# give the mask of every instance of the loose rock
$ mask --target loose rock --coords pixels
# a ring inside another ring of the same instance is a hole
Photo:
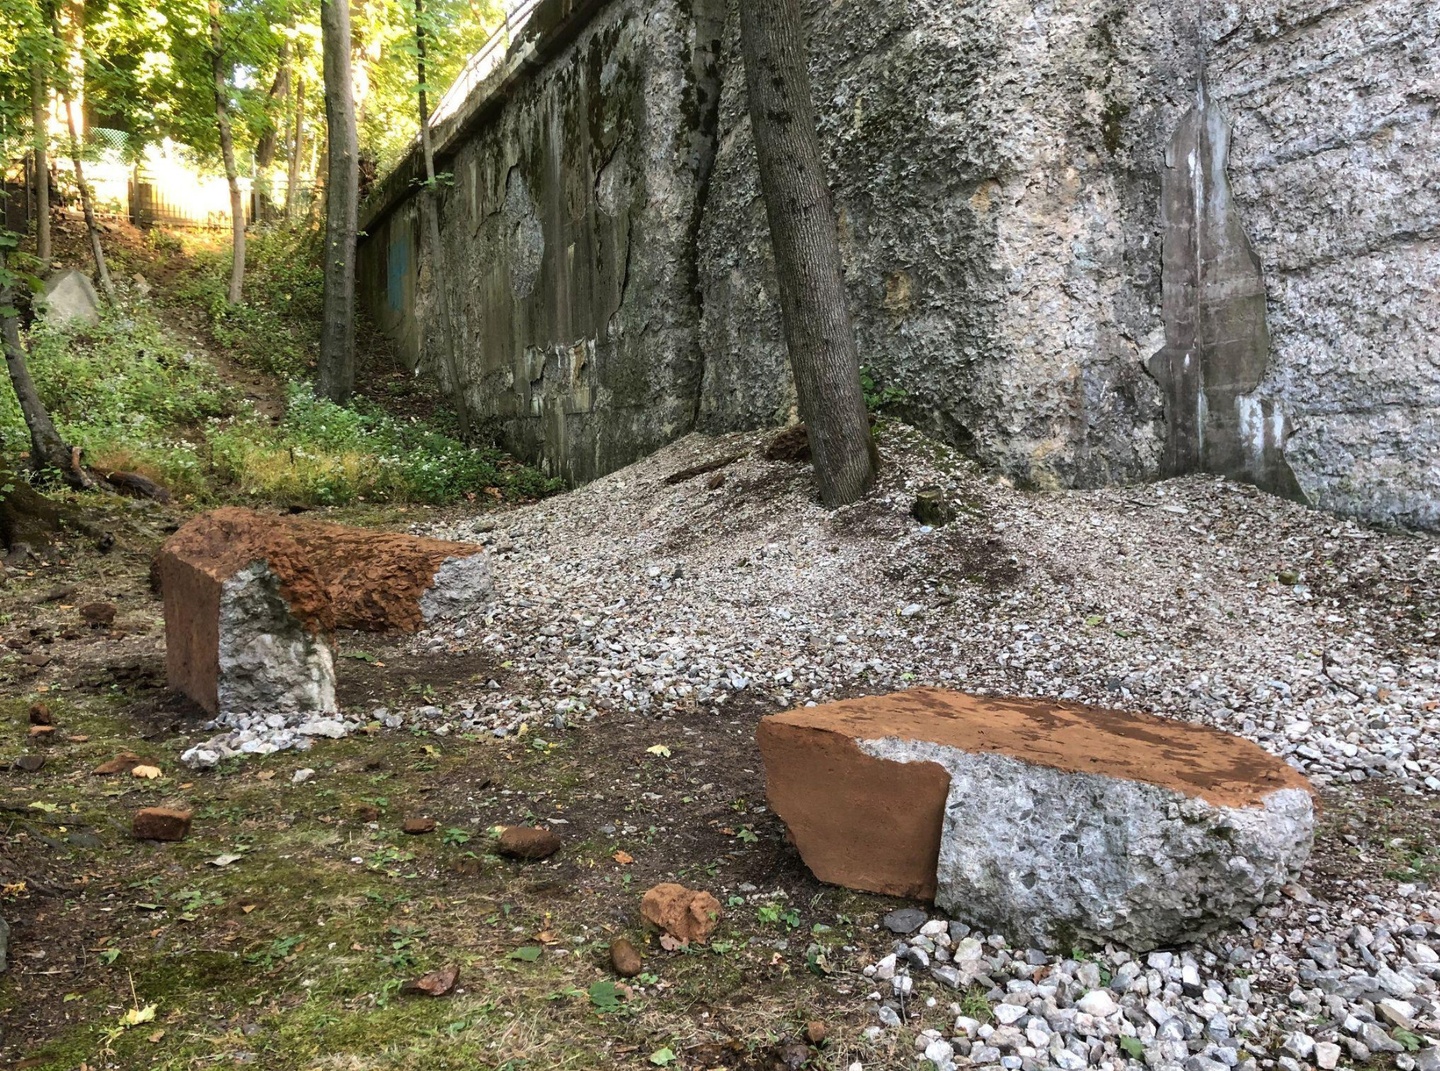
[[[1142,949],[1183,943],[1244,919],[1293,879],[1309,855],[1314,823],[1312,789],[1297,771],[1244,739],[1202,727],[1153,717],[1057,703],[975,697],[937,689],[918,690],[802,708],[762,719],[758,734],[772,807],[786,823],[803,859],[819,879],[853,888],[930,899],[974,923],[1049,947],[1112,942]],[[903,780],[910,791],[901,796],[893,788]]]
[[[720,902],[710,892],[693,890],[676,883],[661,883],[648,890],[642,899],[641,911],[644,918],[659,929],[684,944],[703,944],[707,942],[722,914]]]
[[[643,961],[640,954],[628,939],[621,937],[611,942],[609,953],[612,968],[617,975],[624,978],[636,977],[643,969]]]
[[[191,826],[192,814],[188,811],[162,807],[140,809],[133,818],[132,835],[138,840],[179,841],[188,836]]]
[[[543,860],[555,854],[561,848],[561,841],[554,833],[546,829],[522,826],[509,826],[502,831],[499,837],[497,847],[500,854],[514,858],[529,860]]]

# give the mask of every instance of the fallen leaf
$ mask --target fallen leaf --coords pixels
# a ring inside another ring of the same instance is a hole
[[[135,1007],[126,1011],[120,1018],[120,1025],[124,1028],[128,1028],[153,1021],[156,1013],[156,1004],[150,1004],[143,1008]]]
[[[149,1042],[153,1044],[157,1043],[165,1036],[165,1029],[161,1029],[152,1033],[148,1038]]]
[[[162,771],[157,767],[143,764],[134,766],[131,770],[132,776],[145,779],[154,779],[162,777]]]
[[[680,941],[669,934],[662,934],[659,939],[659,943],[664,950],[673,952],[685,947],[685,942]]]
[[[435,971],[430,972],[402,986],[404,992],[421,994],[435,997],[443,996],[452,990],[459,978],[459,967],[452,964]]]
[[[252,912],[257,908],[255,904],[242,905],[242,911],[244,914],[248,914]]]
[[[266,781],[273,779],[276,775],[274,770],[261,770],[256,774],[257,780]]]
[[[213,859],[209,860],[210,864],[217,867],[226,867],[243,858],[241,855],[228,853],[220,855]]]
[[[58,805],[42,801],[36,801],[29,804],[30,808],[41,811],[45,813],[54,813],[59,809]]]
[[[662,744],[656,744],[646,749],[647,753],[658,756],[663,758],[667,758],[671,756],[671,752],[669,748]]]
[[[540,946],[531,945],[517,948],[508,954],[507,958],[524,962],[532,963],[537,961],[540,957],[542,950]]]
[[[549,945],[557,943],[561,939],[552,930],[543,930],[536,934],[535,939],[543,944]]]
[[[629,865],[634,862],[634,858],[628,853],[622,850],[617,850],[612,857],[617,864],[624,865]]]

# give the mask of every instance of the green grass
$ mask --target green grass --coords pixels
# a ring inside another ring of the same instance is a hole
[[[237,502],[337,506],[368,502],[442,505],[468,499],[485,501],[539,497],[560,490],[561,483],[491,447],[471,448],[426,419],[396,417],[360,395],[345,408],[315,397],[306,378],[318,333],[320,290],[314,234],[262,230],[252,241],[246,304],[228,307],[223,296],[229,256],[200,250],[172,299],[200,307],[216,339],[239,364],[276,380],[275,390],[286,397],[285,413],[277,425],[259,414],[237,389],[226,383],[208,355],[192,352],[144,304],[108,310],[96,327],[36,327],[30,332],[31,371],[62,436],[83,449],[86,462],[96,469],[136,471],[158,480],[175,494],[202,504]],[[0,452],[14,459],[28,451],[28,434],[12,391],[0,391]],[[151,238],[158,254],[173,255],[165,239]]]
[[[231,306],[226,298],[231,259],[230,246],[196,245],[188,251],[193,267],[177,286],[174,299],[204,312],[213,336],[240,362],[253,370],[285,379],[306,379],[313,374],[323,310],[322,234],[310,229],[273,228],[256,230],[248,239],[243,303]]]

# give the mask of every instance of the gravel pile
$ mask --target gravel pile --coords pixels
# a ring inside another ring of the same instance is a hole
[[[1374,786],[1389,795],[1440,793],[1440,676],[1435,608],[1440,590],[1440,542],[1431,536],[1377,530],[1212,478],[1195,477],[1140,487],[1052,493],[1024,493],[904,428],[886,433],[880,486],[865,502],[830,513],[815,503],[809,466],[763,460],[764,436],[692,437],[583,489],[524,508],[423,528],[423,534],[487,544],[496,588],[494,602],[413,638],[415,654],[481,652],[514,674],[507,688],[490,681],[446,707],[371,712],[364,721],[502,736],[545,726],[560,728],[615,712],[657,718],[679,711],[777,708],[928,683],[974,692],[1062,698],[1151,712],[1238,732],[1304,770],[1319,787],[1344,795]],[[1440,898],[1427,887],[1356,879],[1318,899],[1299,886],[1237,931],[1191,949],[1136,958],[1112,949],[1088,959],[1056,959],[918,912],[889,956],[867,969],[877,1046],[919,1033],[913,1058],[949,1066],[1120,1068],[1129,1058],[1187,1071],[1344,1066],[1380,1057],[1405,1070],[1440,1071],[1435,981],[1440,977]],[[303,725],[240,722],[187,756],[308,743]],[[936,528],[910,516],[917,491],[942,488],[958,519]],[[745,456],[714,471],[671,482],[666,477],[738,453]]]
[[[1377,530],[1212,478],[1194,477],[1141,487],[1040,494],[1022,492],[905,429],[886,436],[881,486],[866,502],[831,513],[815,504],[808,467],[763,460],[763,435],[689,440],[578,491],[527,508],[428,529],[427,534],[488,544],[498,597],[483,613],[417,637],[416,651],[484,651],[536,686],[526,697],[489,688],[439,717],[505,735],[525,722],[563,724],[616,711],[658,717],[681,709],[724,710],[737,702],[779,708],[922,684],[1113,705],[1203,723],[1246,736],[1304,770],[1320,788],[1345,793],[1371,781],[1391,794],[1440,792],[1440,677],[1435,612],[1440,586],[1440,542],[1430,536]],[[872,969],[877,1045],[918,1034],[914,1058],[939,1066],[1118,1068],[1131,1058],[1187,1071],[1344,1066],[1374,1058],[1440,1071],[1435,997],[1440,899],[1426,887],[1353,881],[1322,902],[1294,885],[1283,902],[1202,947],[1135,958],[1115,949],[1087,960],[1057,960],[935,918]],[[959,515],[938,528],[910,516],[917,491],[939,486]],[[672,474],[741,451],[746,456],[713,474],[667,483]]]
[[[335,713],[320,715],[312,713],[235,714],[225,713],[201,726],[202,730],[216,734],[185,750],[180,756],[182,763],[193,769],[213,768],[225,759],[248,755],[263,756],[286,750],[308,751],[316,738],[341,739],[366,723],[356,715]]]
[[[1440,1069],[1440,1049],[1434,1048],[1440,931],[1434,924],[1436,897],[1403,890],[1429,922],[1383,910],[1351,909],[1341,918],[1323,919],[1323,909],[1299,887],[1290,887],[1286,902],[1266,912],[1264,924],[1278,939],[1256,941],[1253,934],[1223,937],[1191,950],[1154,952],[1138,958],[1116,950],[1081,959],[1053,959],[1037,951],[1009,948],[1002,936],[973,933],[962,923],[930,918],[915,908],[890,913],[884,926],[900,935],[893,952],[863,971],[876,987],[869,995],[877,1020],[867,1031],[875,1043],[909,1022],[934,1022],[941,1011],[945,1027],[926,1026],[915,1034],[915,1051],[941,1071],[973,1064],[1022,1071],[1121,1067],[1130,1058],[1187,1071],[1255,1071],[1260,1067],[1333,1069],[1384,1057],[1405,1071]],[[1331,929],[1310,920],[1343,923],[1344,938],[1319,936]]]
[[[743,693],[779,707],[919,684],[1108,704],[1201,722],[1245,735],[1302,768],[1319,784],[1387,777],[1409,792],[1440,792],[1440,674],[1434,605],[1440,592],[1440,543],[1432,537],[1376,530],[1213,478],[1190,478],[1141,487],[1047,494],[1021,493],[918,435],[903,430],[887,435],[880,488],[865,502],[831,513],[814,502],[809,466],[763,461],[761,436],[694,437],[575,492],[512,512],[428,528],[426,534],[488,544],[498,599],[481,615],[421,635],[416,650],[484,650],[544,687],[526,698],[492,691],[472,697],[465,718],[498,732],[525,720],[581,719],[614,709],[658,715],[684,707],[722,708]],[[956,522],[936,529],[909,516],[917,489],[939,485],[960,513]],[[713,474],[668,484],[666,476],[744,450],[747,456]]]

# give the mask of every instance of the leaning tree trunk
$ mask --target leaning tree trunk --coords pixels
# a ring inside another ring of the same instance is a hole
[[[65,443],[56,429],[41,399],[30,374],[13,304],[12,277],[5,267],[4,251],[0,249],[0,338],[9,375],[31,438],[31,465],[38,475],[57,470],[73,487],[91,487],[90,481],[79,464],[78,451]]]
[[[782,319],[802,419],[806,422],[822,502],[831,507],[857,501],[873,483],[878,462],[860,384],[858,354],[846,297],[835,218],[821,160],[816,117],[810,90],[799,0],[740,0],[740,28],[750,116],[779,283]]]
[[[211,59],[215,112],[230,198],[232,223],[232,265],[227,296],[230,304],[239,304],[242,299],[246,249],[244,205],[239,183],[229,111],[226,99],[227,93],[219,1],[211,0],[209,7],[211,43]]]
[[[328,140],[323,318],[317,376],[319,393],[337,403],[347,402],[353,392],[356,371],[354,345],[355,266],[358,205],[358,143],[350,56],[351,40],[349,0],[321,0],[321,24]]]
[[[444,247],[439,230],[438,195],[428,108],[428,89],[426,81],[426,36],[423,18],[423,0],[415,0],[419,124],[426,179],[421,195],[420,206],[431,263],[430,279],[440,298],[442,355],[452,386],[452,403],[457,415],[461,440],[469,442],[471,428],[463,382],[456,327]]]
[[[115,290],[108,269],[95,213],[90,189],[85,179],[81,155],[81,148],[74,113],[73,101],[68,88],[63,88],[62,100],[66,116],[72,160],[80,193],[85,222],[98,277],[103,294],[112,305],[115,300]]]
[[[43,64],[37,61],[31,67],[31,99],[36,177],[37,251],[41,274],[48,274],[52,258],[52,243],[49,201],[48,120],[46,82]]]

